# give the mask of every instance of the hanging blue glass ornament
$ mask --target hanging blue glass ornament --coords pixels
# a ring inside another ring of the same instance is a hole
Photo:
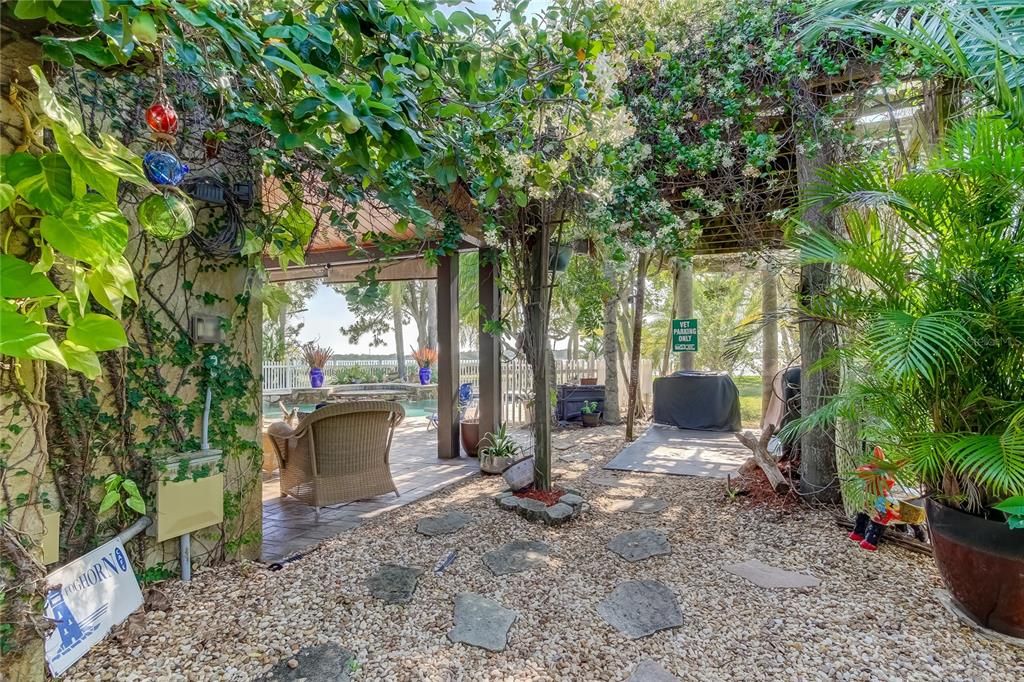
[[[188,170],[188,166],[182,163],[173,154],[163,151],[149,151],[144,155],[143,166],[146,176],[153,184],[176,186],[180,184]]]

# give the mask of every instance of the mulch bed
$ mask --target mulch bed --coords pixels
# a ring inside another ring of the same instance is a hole
[[[551,506],[557,503],[559,499],[566,494],[564,490],[556,488],[547,491],[543,491],[531,488],[513,493],[516,497],[534,499],[542,502],[547,506]]]

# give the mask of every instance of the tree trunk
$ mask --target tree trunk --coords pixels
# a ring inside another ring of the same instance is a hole
[[[838,374],[834,368],[820,369],[815,366],[837,348],[838,342],[837,330],[834,324],[813,319],[803,314],[799,323],[801,362],[801,415],[807,416],[825,405],[838,390]],[[838,500],[840,493],[835,454],[835,430],[833,425],[808,430],[800,439],[800,493],[817,500],[830,502]],[[800,276],[800,303],[805,311],[814,309],[817,299],[828,294],[834,282],[834,274],[829,264],[812,264],[802,266]],[[810,189],[821,181],[821,172],[832,162],[832,146],[825,141],[813,157],[806,155],[798,145],[796,161],[798,186],[802,199]],[[835,217],[818,204],[811,204],[803,214],[803,222],[811,229],[837,232]],[[805,129],[812,130],[817,106],[812,93],[806,92],[801,113],[805,116]]]
[[[404,316],[402,308],[402,290],[405,286],[404,282],[393,282],[391,285],[391,298],[397,362],[399,380],[404,383],[408,380],[405,359],[405,351],[403,321]]]
[[[534,418],[533,425],[534,447],[534,486],[540,490],[549,490],[551,485],[551,412],[548,370],[548,308],[547,283],[549,248],[548,226],[539,220],[540,224],[527,240],[529,262],[527,303],[524,313],[526,332],[525,354],[532,369],[532,381],[534,396]]]
[[[617,312],[618,302],[616,296],[610,298],[604,303],[603,354],[606,372],[605,385],[604,421],[610,424],[617,424],[621,422],[621,415],[619,403],[618,356],[619,345],[617,323]],[[613,283],[613,288],[617,290],[614,268],[606,263],[604,270],[605,277]]]
[[[693,309],[693,267],[692,262],[678,262],[677,267],[674,294],[675,307],[677,319],[693,319]],[[696,352],[681,352],[679,356],[679,369],[684,370],[694,370]]]
[[[646,277],[648,255],[646,251],[640,251],[638,258],[637,273],[634,300],[634,314],[632,335],[631,356],[628,392],[628,406],[626,428],[626,441],[632,441],[634,437],[634,423],[637,411],[637,397],[639,382],[640,361]]]
[[[568,351],[567,356],[570,366],[577,360],[579,353],[579,332],[575,322],[571,327],[569,337]]]
[[[767,412],[774,388],[774,378],[778,371],[778,346],[777,295],[776,274],[767,264],[762,272],[762,315],[764,319],[762,346],[762,419]]]
[[[278,356],[278,360],[282,362],[286,361],[287,357],[287,328],[288,308],[288,304],[283,304],[280,309],[278,322],[279,330],[279,334],[278,347],[276,351]]]

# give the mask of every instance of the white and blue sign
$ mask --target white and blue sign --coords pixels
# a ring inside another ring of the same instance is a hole
[[[48,590],[44,615],[53,622],[55,629],[46,640],[45,655],[52,675],[59,677],[112,629],[142,605],[143,599],[137,580],[121,541],[115,539],[56,570],[47,577]]]

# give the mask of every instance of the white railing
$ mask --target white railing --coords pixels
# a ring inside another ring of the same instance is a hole
[[[523,424],[532,420],[532,372],[528,363],[522,357],[502,362],[502,420],[510,424]],[[263,394],[268,395],[285,395],[292,390],[310,387],[308,366],[300,359],[287,362],[267,362],[263,364]],[[326,384],[332,384],[336,370],[357,367],[364,369],[373,382],[391,381],[398,375],[396,359],[380,359],[371,360],[330,360],[324,370]],[[555,384],[575,383],[584,378],[596,378],[598,384],[604,384],[606,375],[603,359],[593,360],[555,360]],[[459,372],[460,382],[469,382],[479,387],[479,361],[466,359],[460,362]],[[651,362],[644,359],[641,371],[641,395],[649,402],[651,391]],[[408,381],[417,381],[418,366],[409,360],[406,366]],[[620,371],[620,405],[625,405],[626,382]]]

